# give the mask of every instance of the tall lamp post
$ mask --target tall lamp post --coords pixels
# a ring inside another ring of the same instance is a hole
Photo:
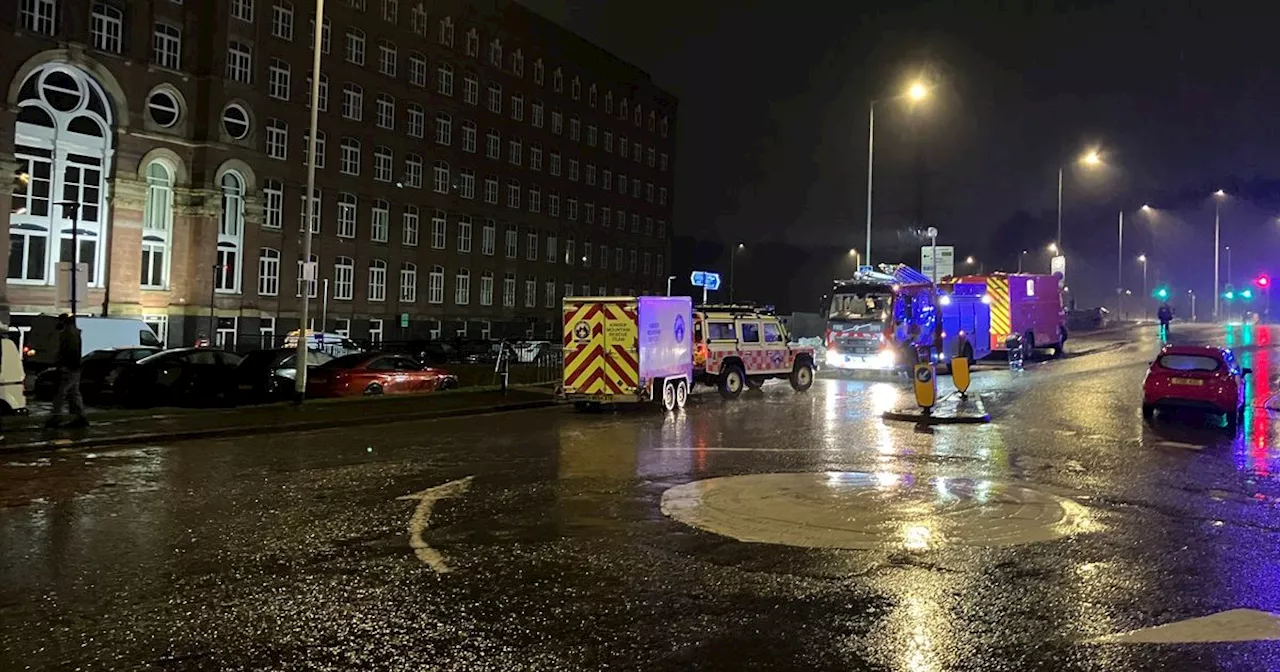
[[[872,263],[871,248],[872,232],[874,145],[875,105],[885,99],[875,99],[869,103],[869,113],[867,170],[866,225],[865,255],[868,264]],[[918,81],[911,84],[906,92],[888,99],[892,100],[906,98],[914,102],[922,101],[928,96],[929,90],[924,83]]]
[[[735,269],[737,252],[745,247],[741,242],[732,248],[731,255],[730,286],[730,295],[729,297],[731,305],[734,301],[734,291]]]
[[[1219,273],[1220,257],[1220,208],[1222,200],[1225,198],[1226,194],[1224,190],[1220,189],[1214,192],[1215,213],[1214,222],[1214,301],[1213,316],[1214,320],[1218,319],[1220,311],[1221,290]]]
[[[1063,231],[1062,227],[1063,209],[1063,197],[1064,165],[1060,165],[1058,173],[1057,192],[1057,236],[1056,241],[1058,246],[1063,246]],[[1093,167],[1101,164],[1101,158],[1099,154],[1096,150],[1091,150],[1077,160],[1083,166]]]
[[[324,0],[315,0],[315,26],[313,38],[313,57],[311,77],[310,120],[307,155],[307,178],[304,196],[304,232],[302,253],[304,286],[300,288],[300,322],[298,332],[295,374],[295,399],[301,403],[305,396],[308,374],[307,360],[308,350],[307,330],[309,318],[310,283],[316,282],[317,267],[311,265],[314,204],[318,111],[321,68],[321,54],[324,19]]]
[[[1023,261],[1026,255],[1028,254],[1028,250],[1022,250],[1018,258],[1018,273],[1022,273],[1024,269]]]
[[[1148,308],[1149,308],[1147,299],[1148,295],[1148,259],[1145,254],[1141,254],[1136,258],[1142,264],[1143,278],[1143,291],[1141,299],[1144,307],[1143,316],[1145,319],[1148,315]]]

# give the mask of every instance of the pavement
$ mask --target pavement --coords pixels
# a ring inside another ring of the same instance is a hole
[[[1265,407],[1277,383],[1271,330],[1174,325],[1174,340],[1231,343],[1254,373],[1245,422],[1235,435],[1198,415],[1142,423],[1139,381],[1159,345],[1154,328],[1075,341],[1067,358],[976,371],[972,388],[985,398],[991,424],[926,427],[880,419],[908,393],[900,382],[822,377],[808,393],[794,393],[783,381],[729,403],[705,394],[677,415],[639,409],[583,414],[559,407],[474,416],[201,440],[140,442],[114,448],[12,455],[0,461],[0,670],[903,670],[1280,670],[1280,612],[1277,431]]]

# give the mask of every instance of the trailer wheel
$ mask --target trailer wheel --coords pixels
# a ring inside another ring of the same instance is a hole
[[[811,362],[806,359],[797,361],[790,376],[790,383],[794,390],[798,392],[804,392],[811,388],[814,381],[814,370]]]
[[[682,377],[676,384],[676,405],[678,409],[682,409],[686,406],[688,398],[688,386],[687,381]]]
[[[736,364],[728,364],[722,373],[718,382],[718,388],[721,395],[724,399],[731,400],[738,398],[741,394],[745,386],[745,375],[741,367]]]
[[[674,383],[670,380],[666,380],[662,385],[661,402],[663,409],[668,412],[674,410],[676,406],[676,391]]]

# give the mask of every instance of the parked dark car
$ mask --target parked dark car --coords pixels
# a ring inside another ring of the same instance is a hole
[[[122,370],[142,359],[160,352],[160,348],[144,346],[125,347],[96,350],[85,355],[82,359],[80,390],[84,398],[90,403],[105,403],[114,401],[115,393],[115,384]],[[47,369],[36,376],[33,391],[36,399],[42,401],[51,401],[55,395],[58,381],[57,369]]]
[[[240,363],[236,370],[237,395],[240,401],[248,403],[265,403],[290,399],[293,396],[296,376],[297,350],[292,347],[268,350],[257,350],[249,352]],[[335,358],[330,355],[316,350],[308,350],[307,367],[309,371]]]
[[[172,406],[212,406],[229,404],[234,401],[236,390],[236,370],[242,359],[239,355],[210,348],[182,348],[162,352],[143,359],[123,370],[116,385],[120,399],[124,404],[134,407]]]

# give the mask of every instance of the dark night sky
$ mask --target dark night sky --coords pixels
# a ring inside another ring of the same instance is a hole
[[[1280,104],[1280,77],[1274,35],[1280,12],[1261,3],[1115,2],[911,2],[787,3],[759,0],[522,0],[526,5],[649,71],[657,83],[680,97],[676,201],[678,234],[751,243],[768,240],[862,247],[865,212],[867,101],[894,94],[917,72],[932,73],[937,85],[934,98],[913,110],[894,102],[877,105],[875,226],[877,250],[906,258],[914,242],[894,234],[919,222],[938,227],[960,256],[974,252],[1009,267],[1011,248],[1052,241],[1057,167],[1092,145],[1102,148],[1107,168],[1067,177],[1064,242],[1080,251],[1074,268],[1115,269],[1115,210],[1166,199],[1178,231],[1152,267],[1180,286],[1208,286],[1212,273],[1192,273],[1187,266],[1212,267],[1212,205],[1196,196],[1219,186],[1279,177],[1280,127],[1271,120]],[[1224,215],[1224,242],[1235,243],[1240,274],[1264,266],[1263,250],[1280,242],[1280,228],[1266,217],[1280,211],[1280,200],[1271,203],[1240,192]],[[991,242],[990,237],[1020,209],[1032,213],[1032,231],[1017,242]],[[1132,255],[1162,246],[1135,224]],[[1110,292],[1115,280],[1094,289]]]

